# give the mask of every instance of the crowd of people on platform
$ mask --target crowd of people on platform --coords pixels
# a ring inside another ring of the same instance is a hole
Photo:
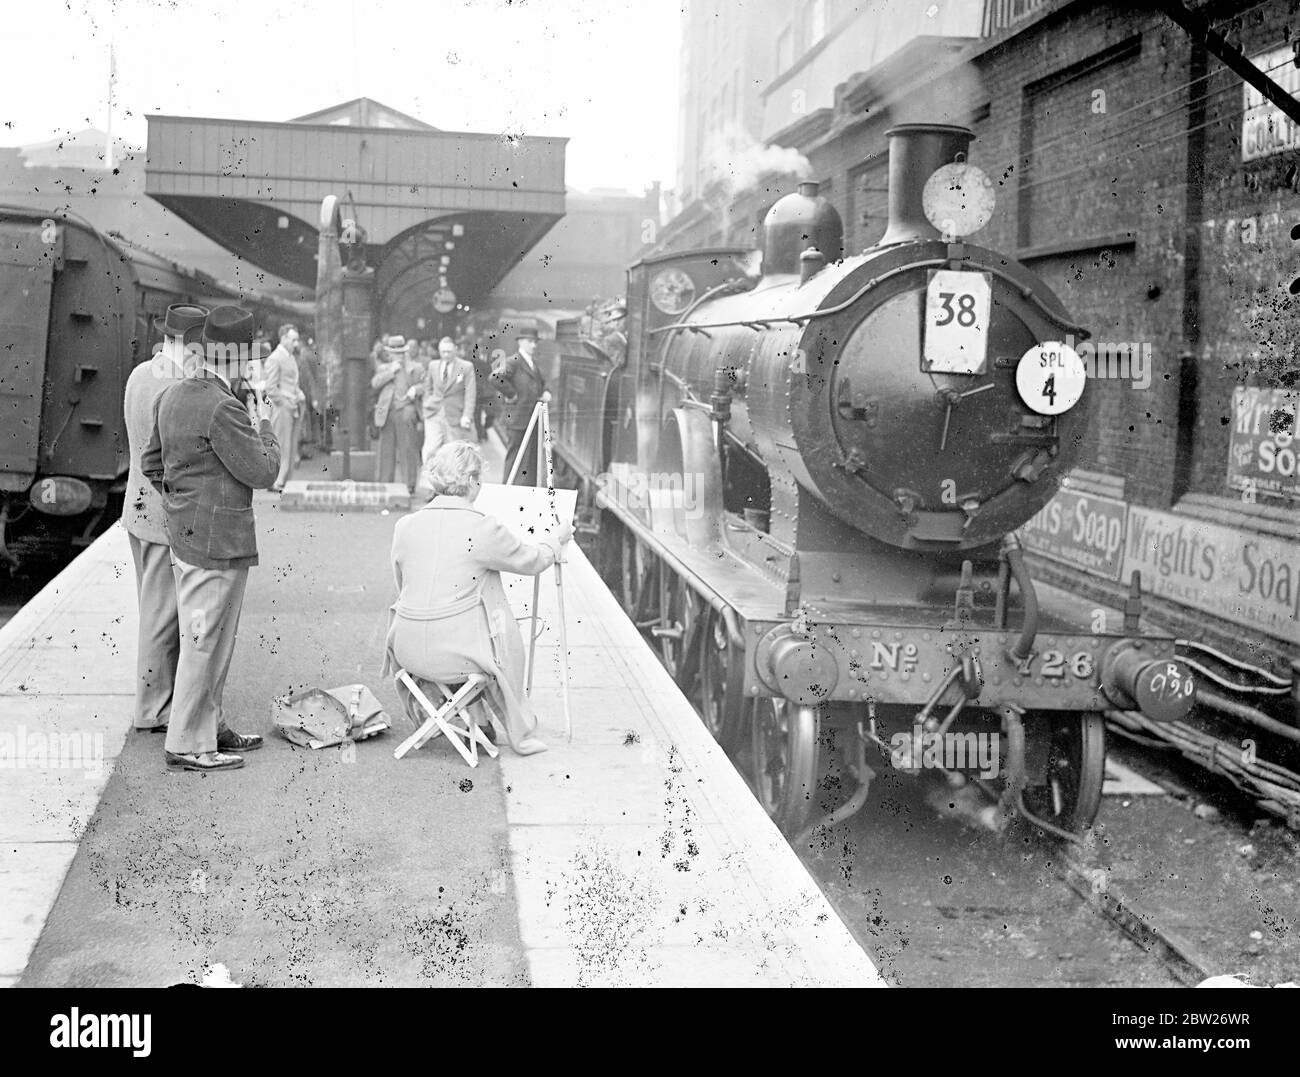
[[[390,335],[377,340],[372,351],[372,433],[379,441],[377,480],[393,483],[399,472],[412,493],[430,486],[421,478],[439,448],[453,441],[483,442],[494,425],[506,451],[503,482],[510,476],[537,401],[550,399],[545,378],[536,359],[537,329],[524,325],[516,334],[516,352],[492,365],[473,333],[459,342],[444,336],[435,347],[428,341],[410,341],[401,335]],[[533,437],[514,481],[528,485],[535,484],[536,441]]]
[[[239,732],[226,724],[223,701],[250,569],[258,563],[252,491],[282,489],[291,476],[304,430],[319,438],[330,394],[320,392],[319,365],[294,326],[284,325],[269,355],[255,336],[253,314],[239,307],[177,304],[158,323],[162,350],[132,371],[123,394],[130,460],[123,520],[136,572],[139,616],[135,729],[163,734],[167,770],[214,772],[242,768],[245,753],[262,747],[261,735]],[[523,685],[522,641],[499,578],[501,572],[536,575],[552,565],[574,532],[567,523],[527,543],[472,506],[482,486],[483,457],[475,443],[481,435],[483,380],[490,380],[500,403],[497,418],[506,432],[508,476],[536,401],[550,398],[534,358],[536,331],[519,333],[518,351],[481,379],[450,338],[439,341],[438,352],[413,348],[399,335],[386,336],[376,357],[374,419],[380,440],[381,469],[393,470],[399,458],[412,488],[421,474],[432,495],[425,506],[397,523],[390,559],[399,595],[390,612],[384,670],[452,682],[480,672],[489,677],[480,725],[497,721],[519,755],[545,751]],[[519,481],[532,484],[537,476],[521,463]]]

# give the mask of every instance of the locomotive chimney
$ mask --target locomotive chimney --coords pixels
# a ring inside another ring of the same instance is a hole
[[[805,180],[799,184],[797,192],[784,196],[771,207],[764,220],[763,276],[801,273],[801,257],[808,248],[816,248],[827,262],[839,260],[842,255],[843,228],[840,216],[828,200],[818,195],[818,183]]]
[[[886,133],[889,139],[888,228],[878,245],[883,246],[907,241],[941,238],[941,234],[926,218],[922,205],[922,192],[925,182],[935,170],[965,155],[974,134],[970,130],[961,126],[930,124],[907,124],[892,128]]]

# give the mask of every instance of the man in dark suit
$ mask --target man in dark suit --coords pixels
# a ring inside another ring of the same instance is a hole
[[[269,488],[276,482],[282,451],[271,430],[271,403],[258,393],[258,429],[231,387],[252,354],[253,314],[229,305],[211,310],[202,331],[203,369],[166,389],[154,403],[152,436],[141,460],[143,474],[161,494],[173,564],[181,640],[165,747],[168,770],[216,771],[242,767],[244,760],[237,752],[261,747],[261,736],[241,734],[224,726],[222,700],[250,566],[258,563],[251,490]]]
[[[540,425],[535,425],[527,446],[522,443],[536,404],[540,401],[549,402],[551,397],[535,359],[538,337],[535,327],[523,326],[517,333],[516,352],[507,358],[492,375],[500,401],[497,421],[508,433],[503,481],[507,481],[517,456],[523,450],[524,456],[514,483],[524,485],[537,485],[539,481],[536,465]]]

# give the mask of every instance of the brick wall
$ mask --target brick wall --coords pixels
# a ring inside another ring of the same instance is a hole
[[[1290,229],[1300,222],[1300,150],[1289,150],[1248,162],[1242,160],[1243,85],[1237,77],[1221,73],[1221,65],[1212,59],[1206,119],[1204,199],[1199,239],[1201,244],[1199,373],[1200,403],[1196,419],[1192,487],[1200,492],[1229,495],[1225,479],[1232,389],[1253,375],[1259,384],[1279,387],[1300,385],[1300,303],[1286,289],[1295,272],[1298,244],[1290,240]],[[1290,61],[1287,37],[1294,38],[1300,4],[1278,2],[1245,14],[1237,38],[1247,58],[1279,48]]]

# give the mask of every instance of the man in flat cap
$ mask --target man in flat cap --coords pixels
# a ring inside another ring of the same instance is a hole
[[[181,637],[166,744],[168,770],[218,771],[243,767],[241,752],[261,747],[262,737],[238,733],[224,725],[222,700],[250,567],[258,562],[251,490],[271,488],[279,472],[281,451],[270,427],[271,404],[259,393],[257,429],[232,388],[252,354],[254,316],[238,307],[221,306],[210,311],[202,330],[203,367],[196,375],[173,384],[155,400],[152,437],[142,457],[142,472],[162,496],[172,560]]]
[[[186,345],[197,343],[208,312],[205,307],[178,303],[168,307],[164,318],[153,323],[164,334],[161,346],[152,359],[137,366],[126,380],[124,410],[129,452],[129,471],[122,521],[127,532],[136,574],[139,615],[138,632],[136,703],[134,729],[165,732],[169,718],[180,642],[174,578],[161,496],[144,477],[139,460],[152,432],[154,402],[164,390],[185,376]]]
[[[527,324],[517,331],[516,352],[507,358],[492,375],[500,400],[498,421],[508,433],[505,462],[502,482],[507,481],[516,458],[522,450],[524,454],[515,482],[522,485],[538,485],[536,462],[540,424],[536,424],[527,448],[522,443],[536,404],[551,399],[544,378],[535,360],[538,337],[536,328]]]

